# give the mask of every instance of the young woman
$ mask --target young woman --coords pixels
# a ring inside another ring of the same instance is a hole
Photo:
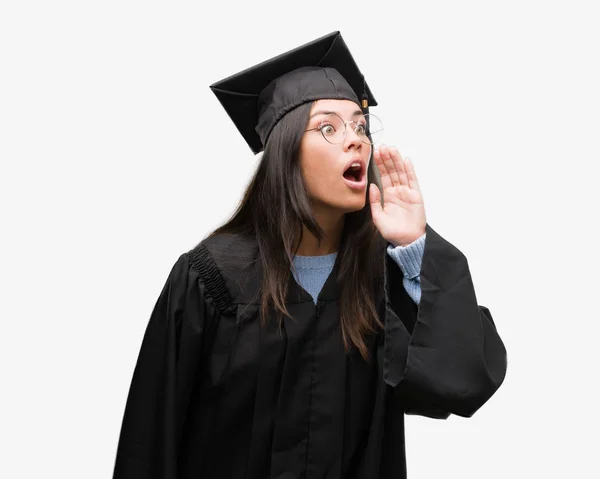
[[[177,260],[151,315],[129,392],[115,464],[115,479],[159,478],[398,479],[406,476],[404,449],[404,415],[408,413],[446,419],[451,413],[469,418],[502,384],[506,369],[506,351],[487,308],[478,305],[465,256],[427,225],[423,200],[413,165],[394,148],[371,148],[378,119],[369,113],[367,102],[376,104],[338,31],[211,86],[254,152],[265,151],[234,217]]]

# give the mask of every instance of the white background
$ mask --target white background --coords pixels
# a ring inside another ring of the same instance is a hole
[[[2,370],[0,478],[47,477],[99,479],[110,477],[128,388],[147,320],[174,261],[230,216],[257,162],[210,90],[209,84],[337,29],[341,31],[380,105],[372,110],[385,121],[387,141],[412,159],[422,187],[429,225],[467,255],[479,303],[489,307],[508,350],[509,368],[505,384],[473,418],[440,420],[407,417],[407,455],[410,478],[600,477],[598,462],[598,281],[598,190],[595,172],[600,158],[600,32],[592,1],[517,1],[321,2],[267,3],[132,1],[5,1],[0,8],[1,309],[0,362]]]

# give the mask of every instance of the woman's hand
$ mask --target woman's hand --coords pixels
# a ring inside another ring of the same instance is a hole
[[[384,204],[382,209],[380,191],[373,182],[370,186],[369,198],[374,223],[384,239],[396,246],[406,246],[422,236],[426,230],[426,217],[423,199],[413,165],[409,158],[403,159],[396,148],[383,145],[373,152],[373,158],[379,170],[384,194]]]

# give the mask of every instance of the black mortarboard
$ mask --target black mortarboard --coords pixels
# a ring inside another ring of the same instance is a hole
[[[318,99],[346,99],[354,101],[361,105],[366,114],[369,106],[377,105],[372,94],[340,33],[336,31],[215,83],[210,87],[254,153],[259,153],[263,149],[267,139],[276,123],[288,112],[301,104]]]

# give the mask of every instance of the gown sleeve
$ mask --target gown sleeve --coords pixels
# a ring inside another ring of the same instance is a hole
[[[212,321],[215,311],[212,301],[205,293],[205,285],[199,278],[199,272],[190,266],[190,253],[184,253],[178,259],[172,269],[154,307],[145,331],[127,398],[117,450],[113,479],[172,479],[177,477],[177,459],[178,445],[185,413],[197,370],[200,365],[207,326]]]
[[[402,274],[393,262],[388,262],[386,270],[386,301],[383,369],[384,381],[393,388],[393,396],[403,403],[407,414],[414,414],[443,419],[452,414],[469,418],[493,395],[503,382],[507,368],[506,351],[488,308],[478,305],[466,257],[427,225],[425,246],[420,275],[421,295],[419,306],[410,300],[405,290],[397,283]]]

